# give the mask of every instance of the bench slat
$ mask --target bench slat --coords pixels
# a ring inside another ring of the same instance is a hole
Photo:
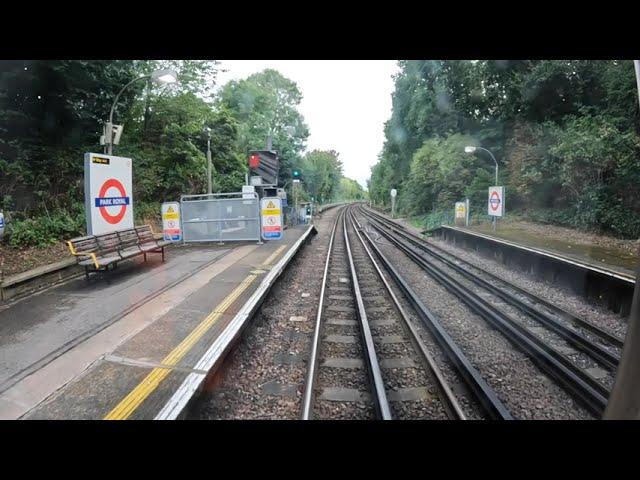
[[[158,253],[162,252],[164,262],[164,246],[170,242],[156,242],[151,225],[143,225],[134,228],[117,231],[99,235],[92,235],[76,238],[69,241],[76,253],[84,254],[93,253],[96,257],[99,267],[102,268],[122,260],[153,251]],[[93,259],[82,256],[76,257],[78,264],[87,268],[95,265]]]

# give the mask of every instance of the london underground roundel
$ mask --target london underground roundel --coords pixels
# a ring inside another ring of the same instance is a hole
[[[114,225],[119,223],[123,218],[126,212],[127,207],[130,203],[130,199],[127,195],[122,183],[116,179],[111,178],[104,182],[95,201],[95,205],[106,222]]]

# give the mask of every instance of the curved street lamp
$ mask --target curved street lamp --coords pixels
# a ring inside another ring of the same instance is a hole
[[[150,74],[141,76],[134,79],[127,83],[118,93],[115,98],[110,111],[109,120],[105,127],[105,142],[107,151],[106,153],[110,155],[112,154],[113,146],[113,115],[118,101],[121,95],[130,85],[139,80],[150,79],[157,84],[162,84],[177,83],[177,73],[171,69],[160,69],[154,71]]]
[[[482,147],[470,146],[466,146],[465,148],[465,152],[468,153],[474,153],[478,149],[485,151],[489,154],[495,163],[496,168],[495,179],[495,184],[497,187],[498,183],[498,169],[499,171],[498,163],[493,154],[487,149]]]
[[[495,186],[498,186],[498,173],[499,169],[497,160],[491,152],[487,149],[482,147],[472,146],[465,146],[465,152],[470,154],[474,153],[479,149],[489,153],[489,154],[495,163],[496,170],[495,171]],[[496,228],[497,217],[493,216],[492,218],[492,222],[493,232]]]

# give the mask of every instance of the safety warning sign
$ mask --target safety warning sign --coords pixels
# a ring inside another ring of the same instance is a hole
[[[180,218],[180,206],[178,202],[167,202],[162,204],[161,209],[162,219],[162,223],[164,239],[170,241],[178,241],[182,240]]]
[[[283,235],[282,224],[282,208],[281,199],[277,197],[266,197],[261,199],[261,235],[264,240],[277,240],[281,239]]]

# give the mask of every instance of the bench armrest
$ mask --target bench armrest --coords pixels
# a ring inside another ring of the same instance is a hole
[[[73,245],[70,241],[67,241],[68,246],[72,255],[76,257],[90,257],[93,261],[94,265],[98,268],[99,268],[99,263],[97,259],[96,254],[93,252],[83,252],[77,253]]]

